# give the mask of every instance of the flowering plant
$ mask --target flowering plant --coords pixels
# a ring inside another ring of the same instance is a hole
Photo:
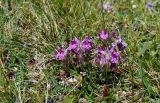
[[[54,56],[55,60],[62,62],[65,62],[65,67],[73,67],[79,70],[84,71],[82,70],[86,65],[88,66],[101,68],[102,72],[105,72],[103,68],[107,68],[107,71],[112,72],[113,72],[117,70],[117,65],[118,65],[120,60],[121,52],[125,49],[126,45],[122,40],[121,36],[116,37],[116,32],[111,32],[112,36],[108,35],[110,34],[104,30],[102,30],[98,33],[98,37],[97,37],[101,42],[101,44],[93,45],[93,41],[90,36],[86,36],[81,40],[75,37],[72,39],[68,45],[68,48],[57,48],[54,53]]]

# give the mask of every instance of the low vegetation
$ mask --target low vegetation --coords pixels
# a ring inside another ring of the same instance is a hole
[[[155,103],[160,103],[160,27],[160,20],[159,16],[160,12],[160,0],[143,0],[85,0],[1,0],[0,3],[0,80],[0,103],[60,103],[58,102],[66,103],[113,103],[117,102],[120,103],[144,103],[148,102]]]

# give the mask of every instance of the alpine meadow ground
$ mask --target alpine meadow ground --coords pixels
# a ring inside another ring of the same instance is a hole
[[[160,0],[1,0],[0,3],[0,103],[131,103],[160,103],[160,16]]]

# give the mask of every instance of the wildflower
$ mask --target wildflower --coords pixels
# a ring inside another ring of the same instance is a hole
[[[88,36],[84,36],[86,37],[82,40],[81,44],[81,48],[83,51],[87,51],[91,50],[92,46],[91,45],[91,40]]]
[[[105,65],[107,61],[105,53],[105,51],[103,51],[101,47],[97,47],[96,54],[95,55],[95,59],[96,63],[100,64],[101,66]]]
[[[120,53],[115,51],[116,50],[112,51],[111,50],[110,61],[111,63],[115,63],[118,64],[119,58]]]
[[[58,60],[63,60],[65,57],[67,53],[67,48],[66,50],[62,48],[58,48],[57,50],[56,48],[54,55],[55,55],[55,59]]]
[[[103,49],[99,46],[98,45],[96,53],[100,53],[104,54],[104,53]]]
[[[116,36],[116,32],[114,31],[112,31],[112,37],[115,38]]]
[[[112,43],[112,47],[109,52],[112,53],[114,50],[115,52],[115,47],[116,47],[114,43]]]
[[[100,59],[99,64],[103,66],[104,65],[108,62],[107,61],[105,55],[101,54],[100,57]]]
[[[108,33],[103,30],[98,34],[98,38],[99,38],[103,40],[107,40],[108,38]]]
[[[104,3],[103,6],[103,12],[107,11],[110,12],[111,8],[111,7],[109,3]]]
[[[117,65],[119,61],[120,52],[116,52],[115,47],[115,46],[112,42],[112,47],[110,51],[111,55],[110,53],[110,61],[109,59],[110,65],[110,70],[113,71],[115,70]]]
[[[137,8],[137,5],[132,5],[133,10],[134,9]]]
[[[69,45],[68,50],[72,50],[70,51],[75,50],[78,48],[79,44],[79,41],[75,36],[73,40],[72,39]]]
[[[122,42],[122,40],[120,36],[118,36],[117,46],[118,46],[119,51],[125,50],[124,49],[126,46],[126,44]]]
[[[80,52],[79,44],[80,42],[75,36],[72,41],[71,39],[68,49],[68,50],[74,52],[75,54],[79,54]]]
[[[112,44],[112,48],[110,50],[110,61],[111,63],[115,63],[118,64],[118,61],[120,53],[118,52],[116,52],[115,46],[113,42]]]
[[[152,2],[150,1],[146,4],[146,8],[149,10],[153,10],[153,6],[154,7]]]
[[[106,49],[106,53],[109,53],[110,51],[108,47]]]

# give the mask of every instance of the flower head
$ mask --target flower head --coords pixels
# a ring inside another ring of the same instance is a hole
[[[116,36],[116,32],[114,31],[112,31],[112,37],[115,38]]]
[[[63,60],[65,57],[67,53],[67,49],[61,48],[59,48],[55,50],[54,55],[56,60]]]
[[[98,38],[100,38],[102,40],[107,40],[109,35],[108,34],[108,33],[103,30],[98,34]]]
[[[95,62],[102,66],[106,64],[107,60],[106,57],[105,52],[101,47],[97,47],[97,49],[95,55]]]
[[[79,41],[75,36],[72,41],[71,39],[68,49],[68,50],[73,51],[79,51],[77,50],[79,46]]]
[[[123,41],[122,40],[121,36],[118,36],[118,41],[119,43]]]
[[[104,3],[103,6],[103,12],[108,11],[109,13],[111,8],[109,3]]]
[[[82,41],[81,44],[81,48],[83,51],[87,51],[91,50],[92,46],[91,44],[91,40],[90,37],[86,36],[85,37]]]
[[[110,50],[110,60],[108,60],[112,63],[114,63],[118,64],[118,63],[120,52],[116,52],[115,46],[113,42],[112,44],[112,48]]]
[[[122,42],[122,40],[120,36],[118,36],[117,44],[119,51],[125,50],[124,49],[126,46],[126,44]]]
[[[119,61],[119,57],[120,53],[115,51],[113,51],[112,53],[111,51],[110,62],[112,63],[116,63],[117,65]]]
[[[119,62],[119,60],[120,52],[116,52],[115,47],[116,46],[112,46],[111,50],[110,51],[110,61],[109,59],[110,65],[110,70],[113,71],[115,70],[117,65]]]
[[[150,1],[148,1],[147,5],[146,3],[146,8],[149,10],[153,10],[154,7],[152,2]]]

